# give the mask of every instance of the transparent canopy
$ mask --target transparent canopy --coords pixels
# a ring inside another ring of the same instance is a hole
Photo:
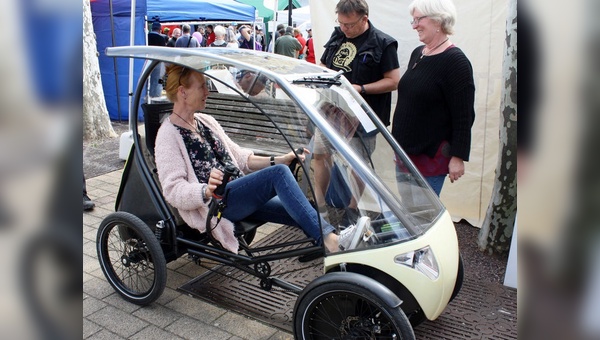
[[[183,65],[197,70],[206,76],[211,92],[205,113],[213,115],[227,131],[237,131],[242,117],[244,122],[243,131],[253,130],[245,135],[235,133],[229,136],[241,146],[253,149],[255,153],[268,155],[287,152],[303,147],[310,150],[298,177],[300,186],[322,214],[325,220],[336,226],[354,223],[362,216],[370,217],[375,234],[360,247],[375,247],[384,243],[400,242],[417,238],[429,229],[444,212],[443,205],[382,123],[343,76],[308,62],[274,54],[240,49],[213,48],[185,49],[134,46],[107,49],[107,55],[148,59],[142,79],[155,67],[163,67],[152,60]],[[252,127],[247,118],[256,114],[256,127]],[[130,119],[137,123],[136,114],[130,114]],[[139,98],[148,102],[149,98]]]

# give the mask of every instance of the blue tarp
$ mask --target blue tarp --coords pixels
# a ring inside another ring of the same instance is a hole
[[[96,35],[101,77],[107,108],[111,120],[128,120],[129,110],[129,59],[107,57],[105,53],[106,47],[117,46],[130,46],[130,26],[131,0],[91,0],[91,4],[93,26]],[[254,21],[255,7],[232,0],[183,0],[175,1],[153,0],[136,0],[134,45],[146,45],[146,16],[148,21],[154,21],[158,18],[160,22],[185,21]],[[134,59],[133,90],[135,91],[144,60]],[[139,121],[143,119],[140,112]]]
[[[179,21],[228,21],[253,22],[255,19],[255,7],[232,0],[211,0],[207,1],[203,0],[169,1],[148,0],[147,5],[147,11],[148,21],[153,21],[157,19],[162,22]]]
[[[130,60],[126,58],[112,58],[105,55],[105,48],[115,46],[130,46],[130,25],[131,0],[97,0],[91,2],[92,18],[99,56],[99,64],[104,94],[109,115],[111,120],[128,120],[129,110],[129,66]],[[134,45],[146,45],[145,26],[146,1],[136,1]],[[133,77],[135,90],[144,61],[140,60],[134,60],[134,68]],[[112,17],[111,14],[111,4],[112,6]]]

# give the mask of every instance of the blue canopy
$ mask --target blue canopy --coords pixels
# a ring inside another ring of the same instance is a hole
[[[255,7],[232,0],[185,0],[173,1],[147,0],[147,15],[148,21],[153,21],[158,20],[161,22],[184,21],[230,21],[253,22],[255,19]]]
[[[96,36],[101,76],[106,103],[110,118],[114,120],[127,120],[129,113],[129,60],[122,58],[113,58],[105,56],[105,51],[107,47],[131,45],[130,41],[131,13],[131,0],[95,0],[90,2],[94,29]],[[134,31],[134,40],[133,45],[146,45],[146,21],[154,21],[158,19],[161,22],[186,21],[224,21],[253,22],[255,18],[255,7],[232,0],[180,0],[176,1],[154,0],[136,0]],[[143,60],[134,60],[133,81],[133,89],[137,84],[143,64]]]

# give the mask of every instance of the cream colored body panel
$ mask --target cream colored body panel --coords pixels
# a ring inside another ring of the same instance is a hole
[[[448,212],[444,211],[440,218],[428,232],[414,240],[372,249],[362,248],[355,252],[339,253],[327,256],[324,261],[326,271],[342,263],[354,263],[375,268],[392,276],[406,287],[415,297],[427,318],[433,321],[441,314],[450,300],[457,278],[459,255],[458,241],[454,225]],[[430,245],[438,265],[439,271],[439,277],[433,281],[417,270],[394,262],[394,256],[422,248]]]

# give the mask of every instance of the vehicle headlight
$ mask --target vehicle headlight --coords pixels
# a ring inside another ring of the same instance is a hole
[[[432,250],[429,246],[420,249],[395,256],[394,261],[399,264],[407,266],[417,270],[425,275],[432,280],[436,279],[439,275],[439,268],[436,260]]]

